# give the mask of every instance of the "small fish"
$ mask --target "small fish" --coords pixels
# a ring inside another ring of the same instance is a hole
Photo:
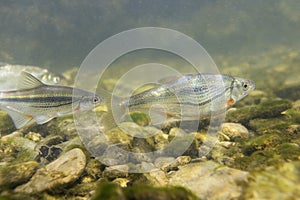
[[[42,82],[32,75],[26,72],[21,72],[18,90],[8,91],[0,91],[0,109],[6,111],[12,119],[17,129],[23,127],[33,119],[39,124],[43,124],[56,117],[68,115],[78,111],[90,110],[102,104],[105,100],[100,96],[84,90],[65,86],[47,85]],[[73,90],[75,95],[73,95]]]
[[[129,110],[129,112],[136,111],[148,112],[152,109],[156,113],[160,113],[164,115],[168,118],[181,118],[183,114],[186,119],[195,119],[195,117],[203,116],[207,116],[213,112],[224,112],[226,109],[245,97],[253,90],[255,89],[255,83],[252,81],[247,79],[235,77],[228,75],[202,74],[190,74],[179,77],[169,77],[162,81],[160,81],[160,85],[151,89],[145,91],[131,96],[129,100],[123,101],[119,104],[124,108]],[[199,109],[198,113],[195,109]]]
[[[41,68],[34,66],[14,65],[9,64],[5,63],[0,63],[0,91],[18,90],[17,89],[17,84],[16,80],[21,76],[21,71],[25,71],[31,74],[41,81],[46,84],[55,85],[60,84],[60,85],[66,83],[66,79],[62,76],[53,74],[46,69]]]

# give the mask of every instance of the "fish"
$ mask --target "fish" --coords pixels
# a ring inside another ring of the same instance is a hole
[[[5,63],[0,63],[0,91],[4,91],[15,90],[17,89],[17,84],[16,80],[21,76],[21,71],[25,71],[31,74],[41,81],[46,84],[55,85],[63,85],[67,83],[66,79],[61,75],[58,75],[51,72],[49,72],[49,70],[34,66],[18,65],[13,65]]]
[[[54,118],[71,114],[77,112],[90,110],[104,103],[104,98],[101,96],[91,92],[77,88],[57,85],[48,85],[43,83],[32,74],[22,71],[19,79],[18,90],[6,91],[0,91],[0,109],[8,113],[8,114],[12,119],[16,128],[20,129],[34,119],[37,124],[43,124],[48,122]]]
[[[183,114],[185,120],[194,120],[200,117],[205,117],[215,113],[222,113],[248,95],[251,91],[255,89],[255,83],[251,80],[224,74],[187,74],[182,76],[176,76],[166,77],[165,79],[158,81],[158,86],[152,88],[137,94],[135,94],[125,100],[121,101],[119,104],[123,109],[130,113],[136,111],[147,112],[154,117],[157,115],[164,115],[165,118],[178,118],[183,119]],[[156,122],[161,122],[161,118],[156,120]]]

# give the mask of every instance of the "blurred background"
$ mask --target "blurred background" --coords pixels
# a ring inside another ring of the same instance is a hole
[[[0,61],[15,64],[41,66],[57,73],[64,72],[73,67],[79,67],[86,55],[98,44],[109,37],[122,31],[138,27],[153,26],[169,28],[179,31],[193,38],[201,44],[213,58],[222,73],[254,79],[259,89],[267,91],[273,91],[284,85],[294,85],[299,83],[300,43],[299,37],[300,33],[300,2],[296,0],[277,0],[271,1],[251,0],[206,0],[196,1],[174,0],[154,0],[150,1],[144,0],[92,0],[88,1],[74,0],[48,1],[25,0],[23,1],[11,0],[9,1],[1,1],[0,5]],[[150,53],[152,57],[156,53]],[[177,65],[182,64],[176,61]]]

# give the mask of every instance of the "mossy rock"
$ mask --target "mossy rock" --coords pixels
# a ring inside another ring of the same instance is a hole
[[[280,155],[276,154],[277,153],[272,150],[266,150],[262,151],[257,151],[253,153],[249,156],[244,156],[238,157],[234,159],[234,163],[232,163],[231,167],[237,168],[242,170],[251,171],[258,169],[263,169],[267,167],[267,166],[271,166],[282,162]]]
[[[271,118],[278,117],[282,115],[281,113],[286,110],[291,108],[292,106],[291,102],[287,100],[271,100],[262,103],[256,106],[250,106],[241,108],[234,111],[231,111],[227,113],[226,120],[230,122],[237,122],[241,123],[245,125],[248,125],[249,121],[256,118]]]
[[[110,183],[101,183],[97,189],[95,194],[92,199],[96,200],[100,199],[113,200],[127,200],[131,199],[148,200],[159,200],[163,199],[174,200],[197,200],[200,199],[188,190],[182,187],[166,187],[162,188],[144,185],[137,185],[125,188],[122,188],[116,184]]]
[[[35,160],[37,158],[38,154],[38,153],[35,149],[36,143],[26,138],[22,137],[4,137],[6,138],[1,138],[0,143],[0,151],[6,152],[2,154],[0,154],[0,159],[3,161],[10,161],[12,164],[17,163]]]
[[[29,161],[29,162],[14,164],[15,165],[1,166],[0,169],[0,188],[12,188],[22,183],[24,183],[29,180],[29,178],[33,175],[36,170],[38,166],[38,163],[34,161]]]
[[[101,185],[100,183],[96,190],[96,192],[92,198],[92,200],[106,199],[107,200],[126,200],[126,198],[123,192],[121,187],[116,184],[112,183],[102,183]]]
[[[12,120],[9,115],[5,112],[0,110],[0,136],[2,135],[6,135],[11,133],[16,130],[16,129]]]
[[[190,156],[190,157],[194,158],[198,157],[198,153],[199,143],[194,137],[196,136],[193,134],[187,134],[183,136],[178,136],[173,138],[170,142],[163,150],[164,156],[169,157],[167,156],[176,157],[182,155]]]
[[[293,143],[284,143],[280,145],[277,150],[279,154],[280,154],[283,159],[288,160],[299,160],[300,158],[300,149],[298,145]]]
[[[251,177],[244,191],[244,195],[240,199],[300,199],[300,192],[299,188],[300,180],[300,162],[298,161],[296,162],[288,162],[290,163],[285,162],[272,166],[265,168],[267,169],[254,171],[251,175]]]
[[[271,119],[254,119],[249,121],[249,128],[253,130],[260,135],[274,132],[274,130],[277,130],[279,132],[285,132],[291,123],[291,121],[290,121],[285,118],[273,118]]]
[[[245,141],[244,145],[243,143],[242,152],[246,155],[251,155],[253,152],[268,149],[273,149],[281,142],[281,138],[276,134],[268,134],[260,136],[251,138]]]

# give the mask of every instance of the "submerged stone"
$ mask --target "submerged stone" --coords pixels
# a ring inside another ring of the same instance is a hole
[[[169,185],[173,185],[185,187],[189,189],[197,195],[201,199],[237,199],[242,193],[242,188],[241,183],[246,183],[248,176],[248,172],[243,171],[227,167],[216,163],[211,161],[206,161],[208,162],[192,163],[179,168],[180,169],[172,174],[169,181]]]
[[[38,166],[38,163],[34,161],[27,161],[29,162],[20,163],[12,165],[3,165],[5,166],[0,165],[0,189],[7,188],[12,188],[29,180],[30,178],[35,172]]]
[[[32,194],[41,192],[47,190],[60,190],[65,187],[79,178],[83,171],[85,167],[86,163],[86,156],[81,150],[77,148],[78,149],[73,149],[59,157],[58,159],[52,162],[44,167],[39,169],[26,184],[19,186],[15,189],[15,192],[28,193]]]
[[[271,100],[264,102],[255,106],[249,106],[237,109],[238,110],[233,111],[229,111],[226,116],[226,120],[230,122],[237,122],[241,123],[245,125],[248,125],[249,121],[256,118],[269,118],[278,117],[282,115],[281,113],[286,110],[292,107],[292,105],[290,101],[286,100]]]
[[[221,131],[222,135],[228,136],[229,140],[233,140],[233,141],[238,138],[248,138],[249,136],[249,132],[246,127],[238,123],[223,123],[221,127]]]
[[[160,200],[164,199],[173,200],[181,199],[198,200],[196,196],[186,189],[181,187],[156,187],[144,185],[135,185],[130,187],[122,188],[116,184],[112,183],[101,183],[98,187],[95,194],[92,199],[96,200],[97,199],[123,200],[129,199],[150,200]]]
[[[300,199],[300,187],[299,189],[300,182],[300,162],[298,161],[296,162],[284,163],[276,166],[272,166],[268,167],[264,170],[256,171],[251,174],[251,178],[243,196],[242,199]]]
[[[0,156],[0,160],[5,161],[7,161],[13,163],[17,163],[35,160],[38,156],[38,152],[36,150],[35,152],[36,143],[26,138],[22,137],[18,135],[19,132],[16,132],[17,134],[13,134],[5,136],[0,139],[0,152],[1,152]]]

